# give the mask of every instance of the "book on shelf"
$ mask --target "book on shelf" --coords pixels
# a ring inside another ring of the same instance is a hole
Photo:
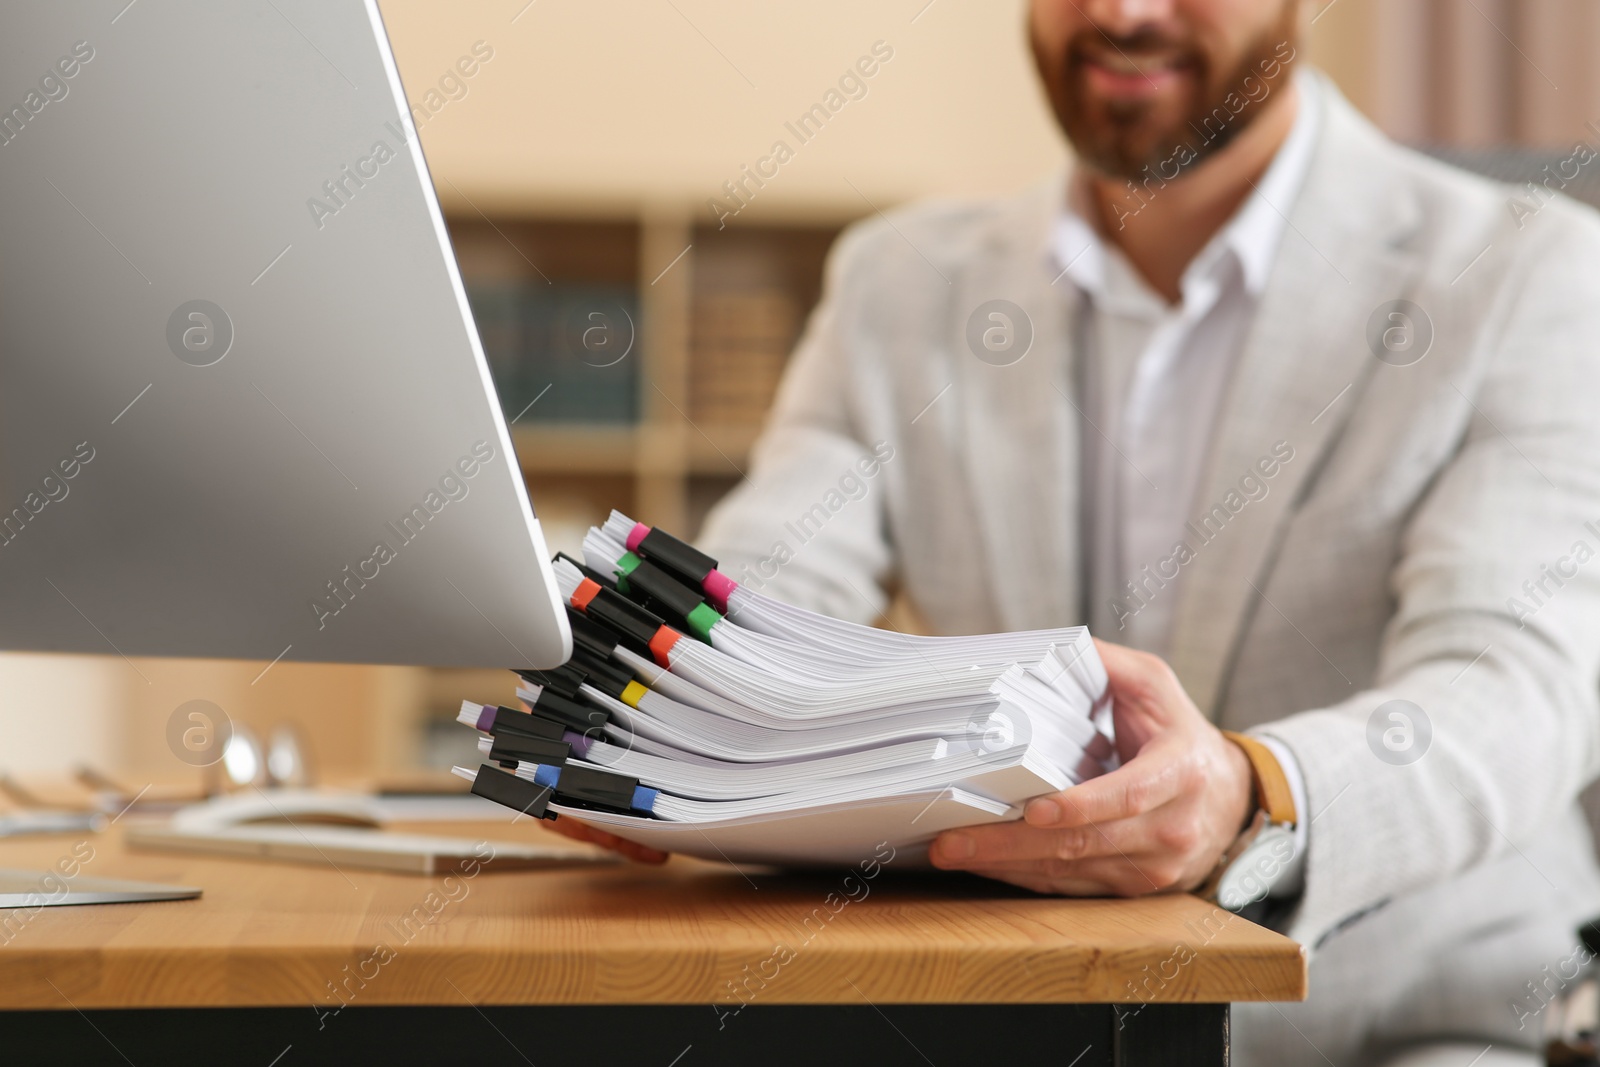
[[[615,513],[584,539],[582,561],[558,555],[554,568],[573,628],[574,655],[558,669],[520,671],[519,708],[463,703],[460,721],[478,730],[482,766],[455,769],[479,794],[535,817],[576,819],[645,845],[715,859],[798,865],[852,862],[886,842],[907,858],[925,857],[926,844],[943,829],[1019,818],[1025,801],[1099,775],[1115,765],[1104,668],[1084,627],[931,638],[875,629],[796,608],[731,581],[705,555],[667,534]]]
[[[796,299],[787,291],[775,288],[744,292],[717,292],[696,297],[692,307],[689,412],[692,419],[714,425],[741,424],[757,420],[769,408],[798,333],[800,312]]]
[[[506,419],[525,423],[634,423],[639,413],[638,292],[630,286],[547,282],[542,279],[467,279],[464,285]]]

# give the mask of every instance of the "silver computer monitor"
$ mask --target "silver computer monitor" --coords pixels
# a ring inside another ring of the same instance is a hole
[[[567,658],[571,637],[375,3],[368,0],[22,0],[0,6],[0,648],[105,653],[457,665],[552,665]]]

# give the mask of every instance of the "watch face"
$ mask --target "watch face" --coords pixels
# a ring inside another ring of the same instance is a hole
[[[1252,842],[1240,853],[1223,874],[1217,888],[1217,901],[1220,907],[1236,912],[1265,897],[1286,872],[1294,855],[1294,832],[1291,827],[1280,824],[1270,824],[1263,827]]]

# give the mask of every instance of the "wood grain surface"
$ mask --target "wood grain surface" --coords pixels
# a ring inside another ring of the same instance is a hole
[[[764,872],[675,859],[664,867],[627,866],[538,872],[496,872],[491,858],[474,872],[430,877],[125,850],[119,826],[102,835],[0,840],[0,867],[45,869],[91,848],[78,873],[203,886],[204,896],[195,901],[0,911],[0,1008],[279,1006],[525,1004],[1002,1003],[1286,1001],[1306,996],[1305,952],[1292,941],[1186,895],[1124,901],[1041,898],[971,877],[897,870],[893,860],[806,874]],[[503,841],[558,840],[525,821],[519,824],[435,824],[401,828]]]

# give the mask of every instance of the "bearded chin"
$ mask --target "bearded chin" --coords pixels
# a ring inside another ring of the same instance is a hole
[[[1069,46],[1066,56],[1055,60],[1058,77],[1046,79],[1056,116],[1082,164],[1110,178],[1139,179],[1149,170],[1171,179],[1176,169],[1187,172],[1230,144],[1259,117],[1267,98],[1264,93],[1235,113],[1225,106],[1228,97],[1239,93],[1251,78],[1264,84],[1269,94],[1290,77],[1294,61],[1275,57],[1280,44],[1295,41],[1295,3],[1287,0],[1276,24],[1254,41],[1224,78],[1218,79],[1204,56],[1193,56],[1193,94],[1184,109],[1163,109],[1154,101],[1091,102],[1080,95],[1081,75]],[[1034,55],[1042,71],[1047,58],[1034,39]],[[1276,68],[1274,79],[1264,77],[1269,65]],[[1217,114],[1231,115],[1231,121],[1216,122]]]
[[[1084,154],[1085,161],[1095,169],[1113,177],[1131,179],[1171,157],[1180,142],[1171,129],[1160,127],[1152,134],[1152,124],[1158,121],[1151,106],[1146,104],[1117,102],[1106,106],[1100,128],[1089,139],[1093,151]]]
[[[1181,153],[1193,166],[1201,155],[1216,150],[1217,143],[1205,144],[1191,134],[1183,120],[1162,122],[1154,107],[1145,103],[1116,102],[1095,107],[1092,112],[1077,100],[1072,100],[1064,110],[1071,119],[1064,125],[1080,163],[1107,177],[1131,179],[1141,176],[1146,168],[1155,169],[1158,164],[1167,163],[1187,145],[1191,152]]]

